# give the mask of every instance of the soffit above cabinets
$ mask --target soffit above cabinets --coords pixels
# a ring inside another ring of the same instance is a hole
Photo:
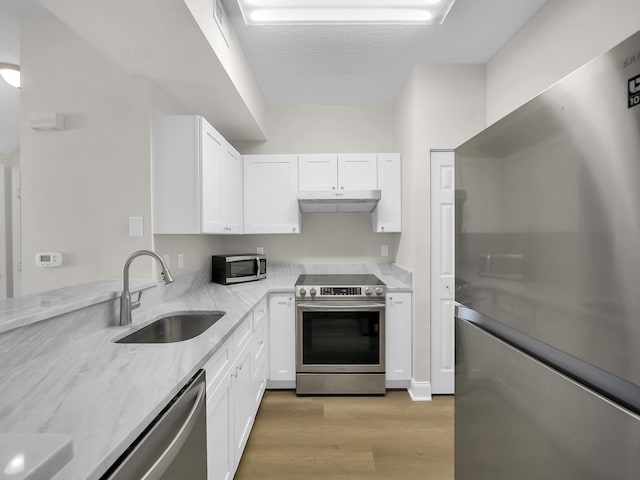
[[[241,94],[213,49],[194,16],[205,13],[192,11],[200,2],[165,0],[144,1],[112,0],[106,2],[99,0],[40,0],[42,4],[67,26],[115,64],[131,74],[149,79],[185,108],[187,112],[202,115],[226,137],[235,140],[265,140],[264,127],[261,123],[261,112],[257,112],[247,102],[248,95]]]

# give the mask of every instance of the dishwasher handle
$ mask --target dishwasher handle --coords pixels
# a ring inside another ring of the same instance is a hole
[[[196,387],[197,394],[192,407],[185,421],[173,439],[167,447],[141,479],[142,480],[159,480],[167,469],[170,466],[198,421],[199,414],[205,403],[206,384],[202,382]]]

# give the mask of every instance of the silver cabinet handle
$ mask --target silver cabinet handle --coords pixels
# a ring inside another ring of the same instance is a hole
[[[172,463],[197,423],[199,414],[204,405],[205,393],[206,392],[205,383],[201,383],[197,388],[198,392],[192,408],[183,424],[169,445],[147,472],[144,475],[140,480],[159,480],[167,469]]]

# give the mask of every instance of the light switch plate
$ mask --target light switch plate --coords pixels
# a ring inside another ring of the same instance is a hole
[[[143,217],[129,217],[129,237],[143,237]]]

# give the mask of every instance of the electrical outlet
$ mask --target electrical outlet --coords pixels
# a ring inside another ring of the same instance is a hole
[[[388,257],[389,253],[389,249],[387,245],[382,245],[381,248],[381,256],[384,257]]]
[[[178,269],[183,269],[184,267],[184,254],[182,253],[178,253]]]
[[[258,255],[259,254],[264,254],[264,247],[257,247],[256,251]]]

